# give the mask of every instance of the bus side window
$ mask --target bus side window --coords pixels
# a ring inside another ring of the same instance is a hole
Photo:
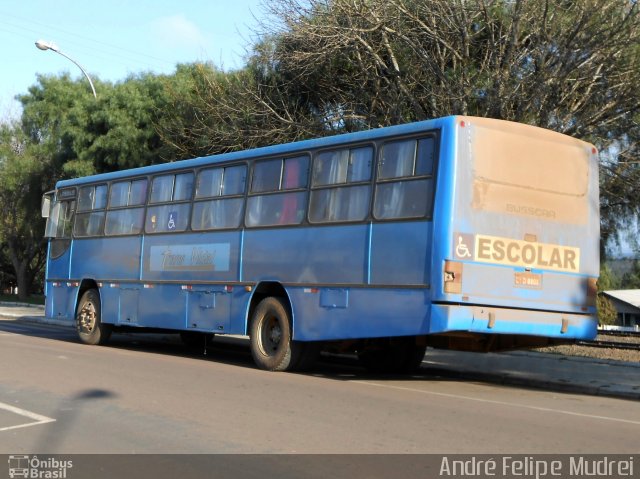
[[[362,221],[368,216],[371,191],[370,183],[373,158],[373,147],[367,147],[356,148],[321,152],[316,156],[313,167],[313,178],[309,212],[309,220],[313,223],[355,221]]]
[[[145,227],[145,233],[161,233],[187,231],[191,209],[191,200],[194,184],[194,174],[189,172],[158,176],[153,179],[151,189],[150,204],[156,204],[147,208]]]
[[[246,164],[236,166],[222,167],[203,169],[198,176],[196,190],[196,200],[203,198],[217,198],[204,201],[198,201],[194,203],[191,222],[193,230],[198,231],[207,230],[236,228],[240,226],[244,203],[244,197],[227,198],[223,197],[243,195],[245,191],[247,172]]]
[[[185,231],[188,225],[190,205],[189,203],[183,203],[181,204],[168,204],[148,207],[145,228],[146,233],[174,232]]]
[[[166,202],[171,201],[172,197],[173,188],[174,182],[174,175],[167,175],[163,176],[160,176],[153,179],[151,190],[150,203],[155,203]]]
[[[193,173],[184,173],[176,175],[174,187],[173,197],[173,201],[185,201],[190,200],[192,196],[193,186],[194,181],[193,178]]]
[[[254,167],[250,193],[262,193],[258,195],[250,195],[247,201],[246,224],[250,227],[301,224],[304,219],[306,210],[307,196],[306,190],[309,164],[309,159],[307,155],[257,162]]]
[[[79,237],[99,236],[103,234],[105,215],[105,210],[107,202],[107,185],[92,185],[80,188],[78,196],[78,211],[76,214],[73,232],[74,236]]]
[[[419,140],[415,139],[389,142],[383,145],[381,155],[376,188],[373,213],[375,218],[380,220],[410,218],[422,218],[431,214],[434,189],[433,169],[435,153],[435,143],[433,138],[424,138]]]
[[[246,223],[249,227],[282,225],[293,224],[298,224],[303,221],[306,208],[306,192],[288,192],[277,194],[254,196],[248,198]]]
[[[109,236],[135,234],[141,233],[142,229],[144,210],[144,208],[128,208],[108,212],[105,224],[105,235]]]
[[[65,239],[71,237],[72,223],[73,218],[75,210],[75,201],[64,201],[60,203],[60,209],[56,231],[55,238],[60,238]]]
[[[224,199],[205,201],[195,203],[192,218],[192,229],[197,230],[236,228],[239,227],[242,215],[244,198],[230,198]]]
[[[239,195],[244,193],[246,181],[246,165],[215,168],[206,169],[201,171],[198,176],[196,190],[196,199],[212,197]]]
[[[145,204],[147,193],[147,179],[137,179],[139,180],[117,182],[111,185],[111,191],[109,197],[109,210],[106,214],[104,230],[106,236],[137,234],[141,233],[144,221],[144,208],[139,206]]]
[[[131,187],[129,199],[128,204],[129,206],[138,205],[142,205],[146,202],[147,190],[147,180],[145,179],[131,182]]]

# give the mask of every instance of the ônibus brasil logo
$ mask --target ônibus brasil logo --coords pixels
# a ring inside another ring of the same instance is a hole
[[[37,456],[21,455],[10,455],[8,460],[9,474],[9,478],[50,479],[64,479],[68,477],[67,470],[73,467],[72,460],[61,460],[53,457],[41,458]]]

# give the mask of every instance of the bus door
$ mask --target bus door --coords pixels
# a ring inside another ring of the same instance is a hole
[[[75,189],[59,190],[54,201],[43,201],[51,206],[48,212],[43,209],[43,214],[47,219],[45,237],[49,238],[49,249],[45,288],[46,300],[46,312],[48,317],[63,319],[71,319],[70,312],[74,312],[75,290],[68,282],[70,278],[71,246],[71,238],[75,206]]]

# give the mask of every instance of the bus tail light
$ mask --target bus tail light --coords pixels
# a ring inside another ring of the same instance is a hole
[[[458,262],[450,261],[445,261],[443,278],[444,284],[444,292],[447,293],[462,294],[462,280],[463,264]]]

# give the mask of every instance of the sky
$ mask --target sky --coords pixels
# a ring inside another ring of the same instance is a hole
[[[68,72],[75,78],[84,78],[80,69],[69,60],[54,52],[37,50],[35,43],[38,39],[54,43],[60,51],[72,58],[84,68],[93,79],[116,82],[126,79],[129,75],[142,72],[172,73],[177,63],[208,61],[225,70],[241,67],[247,50],[255,36],[254,29],[263,13],[260,0],[110,0],[103,1],[83,0],[0,0],[0,43],[3,47],[0,56],[0,121],[19,117],[21,109],[14,96],[27,93],[29,87],[37,82],[37,74],[55,75]]]

